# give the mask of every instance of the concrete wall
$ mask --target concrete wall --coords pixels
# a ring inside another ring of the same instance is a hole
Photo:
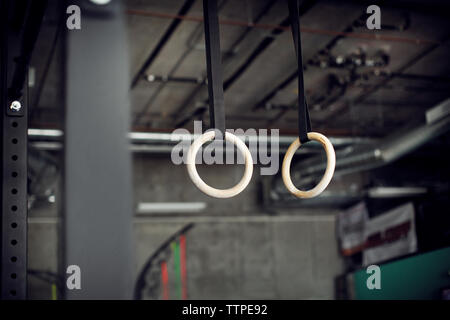
[[[170,157],[140,154],[134,156],[134,185],[135,202],[179,202],[202,201],[207,203],[206,211],[188,215],[174,214],[138,215],[134,220],[136,275],[150,255],[168,238],[187,223],[193,222],[194,226],[187,234],[187,255],[188,297],[192,299],[332,299],[334,295],[334,277],[343,271],[342,261],[337,252],[335,236],[335,211],[318,209],[286,210],[270,214],[261,207],[259,195],[259,170],[255,170],[251,184],[243,193],[232,199],[213,199],[200,192],[190,181],[185,166],[176,166],[171,163]],[[40,204],[30,211],[29,238],[29,268],[57,272],[57,259],[56,204]],[[209,183],[217,187],[229,187],[239,180],[244,166],[218,166],[199,166],[199,174]],[[51,290],[48,284],[30,276],[29,298],[51,298]],[[169,249],[167,253],[169,271],[171,298],[176,298],[172,256]],[[157,297],[162,294],[158,288]]]
[[[269,215],[261,205],[259,194],[259,171],[256,167],[252,181],[243,193],[231,199],[216,199],[206,196],[193,185],[188,176],[185,165],[176,166],[172,164],[168,156],[156,158],[150,155],[141,154],[135,156],[135,186],[137,186],[135,202],[148,202],[157,201],[178,202],[203,201],[207,203],[206,211],[184,217],[174,214],[161,215],[150,217],[140,217],[135,221],[137,271],[148,258],[169,236],[191,221],[194,225],[187,235],[187,253],[188,297],[194,299],[332,299],[334,295],[334,277],[342,271],[342,261],[338,255],[335,234],[335,212],[328,210],[291,210]],[[211,185],[222,188],[229,187],[239,180],[243,171],[242,165],[207,166],[202,164],[198,169],[201,177]],[[174,280],[173,261],[169,258],[169,279]],[[171,290],[171,298],[178,296]],[[173,280],[170,289],[174,289]]]
[[[332,299],[334,295],[333,277],[342,271],[342,264],[335,248],[334,216],[314,217],[310,216],[294,217],[296,216],[282,217],[252,218],[179,219],[142,222],[136,224],[138,266],[143,264],[156,247],[187,222],[194,221],[194,226],[186,236],[187,251],[188,297],[192,299]],[[169,249],[168,258],[171,299],[177,297],[174,280],[173,257]]]

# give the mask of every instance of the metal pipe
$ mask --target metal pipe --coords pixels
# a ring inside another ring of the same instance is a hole
[[[394,36],[385,36],[376,34],[342,32],[331,30],[311,28],[302,27],[300,32],[333,36],[343,36],[345,37],[379,41],[388,41],[410,43],[419,45],[426,44],[434,44],[439,42],[433,41],[429,39],[411,38],[398,37]],[[168,14],[159,12],[130,9],[125,11],[129,15],[135,15],[161,18],[183,20],[197,22],[202,22],[203,18],[193,16]],[[220,19],[219,24],[252,28],[268,29],[271,30],[276,29],[285,31],[290,29],[290,26],[285,26],[269,24],[254,23],[250,23],[246,21]]]
[[[130,132],[129,137],[131,144],[131,151],[141,153],[170,153],[173,147],[181,141],[191,141],[199,135],[197,134],[177,134],[154,132]],[[35,148],[41,150],[61,150],[64,132],[63,131],[54,129],[36,129],[32,128],[28,130],[28,136],[30,141],[30,145]],[[373,144],[376,140],[370,138],[358,137],[329,137],[330,140],[336,148],[352,145],[362,145]],[[236,135],[255,146],[262,144],[270,143],[271,136],[250,136]],[[279,152],[284,153],[287,148],[296,137],[289,135],[283,135],[278,137],[279,146],[280,148]],[[320,150],[319,145],[309,144],[298,152],[314,153]]]
[[[382,166],[389,164],[420,147],[426,143],[450,130],[450,116],[448,115],[432,123],[424,124],[413,129],[405,133],[399,133],[389,136],[378,144],[374,144],[369,147],[346,150],[337,153],[336,171],[334,175],[340,175],[373,169]],[[298,164],[296,167],[301,169],[296,172],[304,182],[312,181],[325,170],[325,162],[319,157],[314,157]],[[450,106],[450,98],[442,103]]]
[[[150,132],[131,132],[128,134],[132,143],[138,143],[142,144],[149,143],[164,143],[175,144],[183,140],[192,140],[199,136],[198,134],[183,133],[171,134],[173,133]],[[29,138],[33,141],[37,141],[60,140],[64,135],[63,131],[56,129],[39,129],[31,128],[27,130]],[[361,137],[329,137],[330,141],[334,144],[338,146],[358,144],[370,144],[376,141],[376,139]],[[280,145],[284,144],[289,145],[296,136],[291,135],[283,135],[278,137]],[[246,136],[246,140],[251,140],[256,139],[260,142],[265,142],[268,138],[270,142],[270,137],[250,136]],[[238,137],[243,138],[242,135],[237,134]]]

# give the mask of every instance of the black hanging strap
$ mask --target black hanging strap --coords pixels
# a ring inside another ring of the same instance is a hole
[[[295,49],[297,58],[298,66],[298,119],[299,135],[299,139],[302,144],[309,141],[307,133],[311,131],[311,126],[308,108],[306,100],[305,93],[303,74],[302,49],[301,46],[300,23],[299,22],[299,11],[298,0],[288,0],[289,13],[291,22],[291,26]]]
[[[217,0],[203,0],[204,23],[205,31],[206,60],[207,64],[208,91],[209,95],[210,127],[217,129],[222,133],[222,137],[224,137],[225,131],[225,121],[224,102],[223,85],[221,59],[219,24],[218,19]]]

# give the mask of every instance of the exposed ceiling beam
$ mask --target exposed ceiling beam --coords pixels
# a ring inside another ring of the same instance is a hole
[[[165,32],[154,49],[145,61],[137,73],[134,77],[132,81],[131,88],[134,88],[145,73],[145,72],[150,66],[157,57],[163,48],[169,40],[179,25],[182,20],[179,18],[174,18],[174,19]],[[178,13],[178,15],[185,15],[191,8],[195,2],[195,0],[186,0],[181,8]]]
[[[174,76],[176,72],[185,60],[195,47],[195,44],[191,42],[197,42],[200,38],[201,33],[202,35],[202,24],[199,24],[192,33],[192,34],[195,39],[196,40],[188,42],[188,47],[178,59],[174,64],[168,74],[167,78],[170,78]],[[160,83],[143,108],[133,120],[133,125],[138,124],[141,118],[147,114],[150,109],[152,105],[165,87],[167,82]],[[227,2],[229,0],[223,0],[219,5],[219,12]],[[205,81],[201,78],[200,82],[197,80],[202,86]]]

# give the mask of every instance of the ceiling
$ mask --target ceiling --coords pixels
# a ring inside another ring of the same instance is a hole
[[[364,22],[367,18],[366,9],[370,2],[357,1],[303,0],[300,4],[305,85],[313,129],[333,136],[359,136],[382,137],[402,126],[423,120],[425,110],[450,96],[450,18],[450,10],[446,1],[391,1],[380,2],[382,30],[368,30]],[[170,131],[178,127],[192,129],[194,120],[204,119],[208,123],[206,72],[201,0],[123,0],[129,48],[131,109],[133,131]],[[297,98],[296,60],[292,37],[289,29],[287,5],[285,1],[267,0],[221,0],[219,5],[221,47],[223,56],[225,102],[227,128],[277,128],[283,133],[295,134],[297,126],[296,102]],[[65,23],[58,14],[59,1],[52,0],[50,4],[31,64],[35,71],[35,84],[28,89],[31,108],[30,127],[61,127],[61,114],[64,103],[64,30]]]

